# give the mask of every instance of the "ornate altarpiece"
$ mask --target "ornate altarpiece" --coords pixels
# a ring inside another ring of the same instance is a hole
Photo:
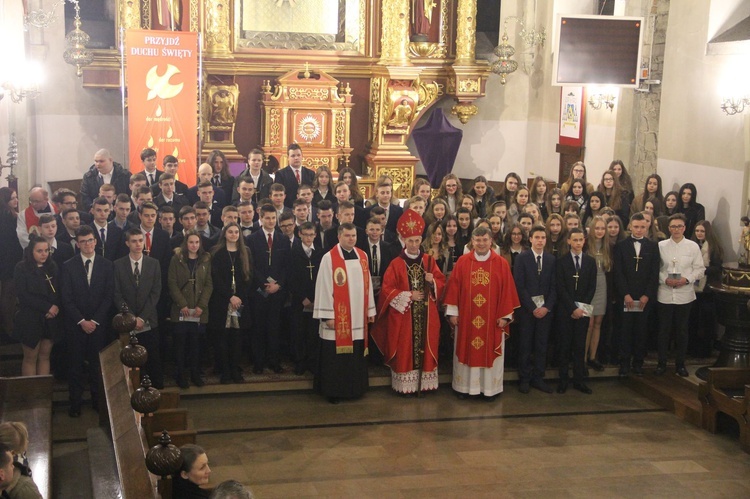
[[[222,149],[232,161],[241,159],[253,148],[263,144],[275,163],[283,163],[285,153],[266,144],[265,129],[261,128],[262,111],[269,89],[282,84],[281,78],[302,70],[307,62],[314,72],[339,81],[350,93],[349,144],[335,156],[332,152],[328,161],[349,164],[365,177],[360,183],[369,191],[377,174],[388,173],[401,186],[397,195],[407,197],[413,183],[413,171],[416,160],[405,145],[418,119],[443,97],[456,100],[452,111],[464,124],[477,110],[475,100],[484,95],[489,68],[485,61],[475,61],[476,0],[115,0],[118,5],[117,28],[178,29],[202,32],[204,81],[203,110],[203,158],[210,149]],[[96,50],[94,63],[84,69],[83,86],[91,88],[119,88],[120,59],[118,50]]]

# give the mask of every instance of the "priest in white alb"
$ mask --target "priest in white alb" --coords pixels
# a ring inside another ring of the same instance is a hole
[[[339,244],[322,257],[316,282],[313,318],[320,319],[319,334],[322,341],[318,369],[314,382],[314,388],[332,403],[338,403],[340,399],[358,398],[364,394],[368,387],[368,365],[367,324],[374,321],[376,310],[367,254],[355,246],[357,239],[357,229],[352,223],[342,223],[338,229]]]

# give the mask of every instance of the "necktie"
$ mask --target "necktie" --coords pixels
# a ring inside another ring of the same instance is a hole
[[[295,174],[298,185],[299,184],[301,183],[300,171],[296,169],[295,170]]]
[[[106,235],[105,228],[100,228],[100,232],[102,244],[104,244],[106,241]]]
[[[154,177],[153,173],[149,173],[149,186],[153,185],[154,183]]]
[[[541,258],[542,258],[540,255],[536,257],[537,263],[537,269],[538,275],[540,275],[542,270],[542,262]]]
[[[87,281],[89,285],[90,284],[91,276],[90,270],[91,264],[91,259],[87,259],[85,262],[85,269],[87,277]]]
[[[145,237],[145,244],[146,250],[149,254],[150,253],[151,247],[151,239],[150,232],[146,232]]]
[[[104,180],[102,174],[98,175],[98,184],[100,187],[104,184]]]
[[[139,286],[140,274],[139,267],[139,263],[135,262],[133,275],[134,277],[136,286]]]
[[[639,238],[631,237],[631,240],[634,242],[640,243],[641,242],[643,238],[637,239]]]
[[[580,270],[580,265],[579,260],[580,256],[578,255],[576,255],[575,258],[575,262],[576,272],[578,273]]]
[[[378,275],[378,271],[379,267],[378,263],[377,246],[378,245],[372,245],[372,275]]]
[[[215,174],[213,180],[213,184],[218,187],[221,186],[221,179],[219,174]]]
[[[273,243],[272,234],[270,233],[268,233],[268,249],[271,250],[272,248]]]
[[[305,251],[307,258],[309,259],[311,255],[312,251],[312,249],[310,248],[306,248]]]

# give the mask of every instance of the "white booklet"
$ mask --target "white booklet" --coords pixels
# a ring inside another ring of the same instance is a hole
[[[538,295],[536,296],[532,296],[531,298],[536,308],[539,308],[543,306],[545,302],[545,299],[543,295]]]
[[[584,317],[592,317],[593,313],[593,305],[591,304],[583,303],[579,302],[575,302],[576,307],[579,308],[584,311]]]

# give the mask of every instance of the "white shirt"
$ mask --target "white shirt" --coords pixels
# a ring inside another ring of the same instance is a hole
[[[670,238],[658,243],[661,262],[659,276],[659,284],[657,298],[659,303],[680,305],[690,303],[696,299],[694,282],[704,276],[705,268],[700,249],[697,243],[684,237],[679,243]],[[689,283],[678,288],[667,286],[665,282],[669,275],[675,271],[688,280]]]
[[[111,184],[111,180],[113,175],[114,167],[109,173],[105,174],[100,173],[100,177],[102,178],[103,184]]]

